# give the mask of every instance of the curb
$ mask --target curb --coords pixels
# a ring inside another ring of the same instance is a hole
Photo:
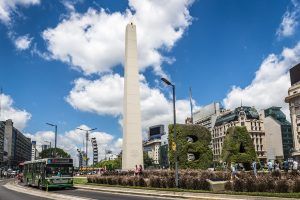
[[[81,189],[95,191],[107,192],[121,194],[130,194],[144,196],[148,196],[166,198],[171,198],[192,199],[202,199],[209,200],[207,199],[218,200],[233,200],[231,199],[238,200],[247,200],[250,198],[246,198],[239,196],[234,196],[234,198],[231,197],[233,196],[224,197],[224,195],[206,196],[209,195],[213,195],[215,194],[207,193],[195,193],[191,195],[191,194],[184,192],[163,191],[157,190],[147,190],[139,189],[123,188],[127,190],[122,190],[114,188],[95,186],[89,187],[91,186],[85,186],[78,184],[77,183],[74,187],[78,189]],[[261,197],[259,197],[259,199],[264,199]]]
[[[115,187],[97,186],[86,186],[81,184],[77,184],[73,186],[78,189],[103,192],[109,193],[124,194],[129,194],[143,196],[148,196],[166,198],[174,198],[189,199],[222,200],[297,200],[297,198],[289,198],[275,197],[257,196],[237,195],[225,194],[203,193],[197,193],[181,192],[167,191],[155,190],[139,189]]]

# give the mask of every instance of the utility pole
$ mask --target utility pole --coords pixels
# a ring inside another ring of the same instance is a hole
[[[56,157],[56,153],[57,143],[57,125],[56,124],[46,123],[46,124],[55,128],[55,142],[54,153],[54,157]]]
[[[176,124],[176,101],[175,88],[175,84],[173,84],[168,80],[164,78],[161,78],[162,81],[169,86],[173,87],[172,88],[173,94],[173,109],[174,131],[174,135],[173,133],[175,147],[174,151],[175,165],[175,184],[177,188],[178,186],[179,179],[178,168],[178,164],[177,147],[177,141]]]
[[[88,165],[88,147],[89,133],[90,132],[97,129],[98,128],[95,128],[87,130],[83,129],[78,127],[77,129],[81,130],[86,132],[86,153],[85,151],[86,155],[86,168]]]
[[[191,116],[191,124],[193,124],[193,110],[192,97],[192,91],[191,86],[189,90],[190,94],[190,102]]]

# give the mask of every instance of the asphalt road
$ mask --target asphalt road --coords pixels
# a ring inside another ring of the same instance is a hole
[[[98,191],[91,191],[79,189],[70,189],[68,190],[61,190],[51,191],[51,192],[68,195],[68,194],[71,195],[89,198],[100,200],[167,200],[167,198],[160,198],[154,197],[148,196],[150,197],[145,196],[141,196],[125,194],[121,194],[109,193]]]
[[[20,193],[13,191],[10,190],[2,186],[8,182],[13,180],[11,179],[6,180],[0,179],[0,200],[43,200],[47,198],[43,198],[29,195],[28,194]]]
[[[168,198],[162,198],[142,196],[123,194],[109,193],[98,191],[94,191],[79,189],[73,188],[75,189],[51,189],[48,193],[52,193],[64,195],[71,195],[74,197],[78,197],[78,199],[83,198],[88,198],[94,200],[94,199],[101,200],[162,200],[162,199],[166,200]],[[13,179],[3,180],[0,179],[0,200],[48,200],[44,197],[32,196],[32,195],[14,191],[8,189],[3,186],[10,181],[13,181]],[[41,191],[36,188],[30,187],[31,191],[32,189],[38,191]],[[47,192],[43,191],[42,192],[46,194],[43,196],[47,196]],[[22,184],[18,184],[26,188],[28,188]],[[29,189],[28,192],[30,192]]]

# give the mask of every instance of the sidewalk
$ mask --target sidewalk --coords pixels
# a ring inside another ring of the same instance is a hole
[[[178,198],[191,199],[199,199],[212,200],[210,199],[219,200],[271,200],[299,200],[295,198],[270,197],[258,196],[235,195],[222,194],[204,193],[182,192],[167,191],[157,190],[137,189],[121,187],[114,187],[91,185],[86,185],[76,184],[75,187],[79,189],[88,190],[100,191],[104,192],[117,193],[129,194],[140,195],[150,196],[161,197]]]

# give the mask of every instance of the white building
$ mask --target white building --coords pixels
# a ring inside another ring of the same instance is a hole
[[[293,137],[294,143],[294,147],[292,155],[293,155],[296,160],[300,161],[300,62],[299,64],[290,69],[291,86],[288,91],[288,95],[285,99],[285,102],[289,104],[291,119]]]
[[[205,127],[212,131],[213,128],[215,124],[217,118],[220,113],[220,104],[215,102],[212,103],[201,108],[197,111],[193,113],[193,120],[194,124],[197,124]]]
[[[153,160],[155,164],[159,164],[160,157],[160,153],[161,139],[152,139],[154,140],[150,140],[144,143],[144,151],[147,152],[148,156],[153,159]]]
[[[263,120],[266,138],[266,142],[267,158],[269,160],[287,160],[290,156],[291,149],[293,148],[293,138],[291,128],[291,123],[287,121],[285,114],[282,112],[280,107],[271,107],[267,109],[261,111],[261,116]]]
[[[31,156],[31,161],[33,161],[39,158],[39,153],[36,147],[36,141],[32,141]]]

